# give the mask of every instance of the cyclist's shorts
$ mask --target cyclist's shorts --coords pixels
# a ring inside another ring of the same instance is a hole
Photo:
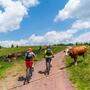
[[[52,59],[50,58],[46,58],[46,62],[51,62]]]
[[[30,61],[26,60],[25,63],[27,68],[32,68],[33,62],[34,61]]]

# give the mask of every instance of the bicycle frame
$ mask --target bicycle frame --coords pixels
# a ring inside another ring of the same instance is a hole
[[[33,72],[32,68],[27,68],[26,71],[26,77],[24,82],[24,86],[27,81],[28,84],[32,76],[32,72]]]
[[[46,71],[47,75],[49,75],[50,69],[51,58],[46,58]]]

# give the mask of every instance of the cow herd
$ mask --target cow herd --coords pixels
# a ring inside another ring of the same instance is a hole
[[[74,64],[77,65],[77,60],[78,56],[83,56],[84,57],[87,51],[87,47],[85,46],[72,46],[74,47],[70,47],[68,48],[64,51],[66,56],[70,56],[74,61]]]
[[[18,58],[22,56],[23,54],[24,56],[24,52],[18,52],[16,53],[11,53],[7,55],[1,56],[0,55],[0,60],[10,62],[13,60]]]
[[[0,61],[11,62],[13,61],[11,60],[14,60],[20,57],[24,56],[26,51],[19,51],[21,52],[11,53],[10,53],[7,55],[0,56]],[[34,53],[37,54],[45,50],[45,48],[43,48],[39,47],[39,48],[34,50]]]

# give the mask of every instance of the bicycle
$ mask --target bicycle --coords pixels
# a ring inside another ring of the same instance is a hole
[[[24,85],[25,85],[27,81],[28,84],[32,76],[32,74],[34,70],[33,66],[32,68],[27,68],[26,71],[26,77],[23,84]]]
[[[49,75],[51,66],[51,59],[53,58],[46,58],[46,75]]]

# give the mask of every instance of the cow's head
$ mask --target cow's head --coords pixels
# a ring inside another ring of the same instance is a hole
[[[67,57],[69,54],[69,49],[66,49],[64,52]]]

